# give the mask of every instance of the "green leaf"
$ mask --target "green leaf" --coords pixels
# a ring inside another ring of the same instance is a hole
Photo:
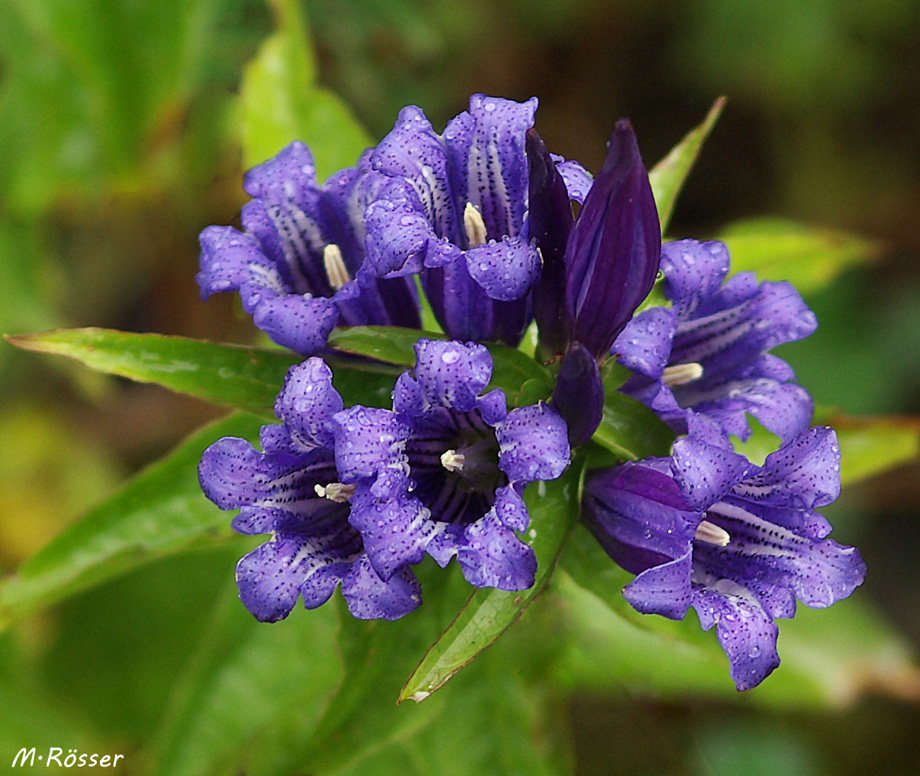
[[[844,416],[832,416],[821,422],[832,426],[836,430],[841,450],[841,480],[843,485],[850,485],[917,459],[920,455],[920,418],[856,418]]]
[[[287,370],[303,358],[291,352],[209,342],[174,336],[129,333],[94,328],[60,330],[7,337],[11,343],[27,350],[70,357],[96,370],[141,382],[152,383],[214,403],[239,408],[275,421],[272,409]],[[395,370],[379,365],[332,359],[326,359],[333,367],[335,385],[348,403],[362,403],[378,406],[390,396]]]
[[[345,353],[367,357],[389,364],[406,367],[414,366],[416,359],[414,345],[420,338],[437,339],[447,339],[446,335],[437,333],[399,327],[379,326],[354,326],[334,329],[327,340],[330,347]]]
[[[302,358],[293,353],[214,343],[180,337],[151,334],[135,334],[95,328],[57,330],[8,338],[11,343],[24,349],[70,357],[96,370],[142,382],[154,383],[216,403],[254,411],[270,410],[283,381],[287,369]]]
[[[226,540],[230,535],[228,517],[204,497],[198,484],[197,465],[204,449],[221,436],[230,435],[256,440],[261,423],[254,416],[234,415],[206,427],[185,441],[170,455],[142,472],[119,491],[62,532],[52,542],[23,564],[17,572],[0,583],[0,628],[75,592],[125,572],[152,560],[204,543]]]
[[[603,411],[602,422],[591,439],[626,460],[636,460],[653,456],[668,455],[675,435],[652,411],[640,402],[624,394],[614,391],[607,391]]]
[[[663,159],[659,161],[649,173],[649,177],[658,211],[662,234],[666,233],[678,196],[688,176],[694,165],[704,143],[722,112],[726,101],[724,96],[716,100],[702,123],[686,135]]]
[[[363,776],[371,772],[376,776],[478,776],[485,774],[527,774],[531,776],[548,776],[572,773],[565,746],[566,728],[558,723],[562,712],[561,705],[539,679],[521,671],[529,656],[519,650],[533,645],[503,641],[478,659],[443,691],[444,702],[431,722],[410,736],[394,738],[382,749],[355,763],[337,776]]]
[[[244,160],[246,167],[252,167],[273,156],[291,141],[300,140],[308,144],[314,156],[319,180],[323,180],[338,169],[353,166],[364,149],[373,144],[370,138],[341,100],[332,93],[316,85],[314,60],[300,3],[295,0],[272,0],[271,4],[276,16],[278,29],[262,46],[257,56],[246,68],[241,89]]]
[[[354,620],[347,612],[340,598],[334,599],[340,611],[339,651],[343,660],[345,675],[339,689],[329,701],[312,737],[304,746],[291,753],[293,759],[314,773],[331,773],[351,765],[390,742],[407,738],[432,723],[444,707],[442,698],[434,698],[430,703],[395,705],[402,681],[425,650],[449,622],[468,595],[469,588],[455,566],[443,571],[430,559],[413,569],[422,586],[424,605],[397,622]]]
[[[329,605],[310,612],[297,607],[284,622],[272,625],[258,622],[239,602],[234,584],[219,601],[203,638],[189,660],[189,670],[178,682],[172,709],[158,737],[155,773],[171,776],[213,776],[243,772],[282,776],[298,771],[302,763],[291,761],[291,753],[310,737],[327,700],[341,682],[343,670],[336,646],[337,619],[335,609]]]
[[[551,575],[564,542],[577,520],[579,468],[572,466],[562,477],[554,481],[534,483],[524,492],[532,522],[523,539],[535,550],[538,568],[535,584],[528,591],[508,592],[495,589],[480,589],[472,594],[453,622],[431,648],[409,678],[399,696],[400,702],[409,699],[421,701],[437,690],[505,632],[543,588]]]
[[[827,285],[846,268],[875,260],[879,254],[879,245],[842,231],[806,225],[778,218],[756,218],[730,223],[715,238],[726,242],[730,252],[733,272],[754,271],[760,280],[790,281],[804,296]]]

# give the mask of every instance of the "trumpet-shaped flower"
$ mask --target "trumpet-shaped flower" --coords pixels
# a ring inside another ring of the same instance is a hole
[[[721,431],[691,417],[691,434],[675,442],[673,457],[629,463],[592,474],[587,478],[583,512],[588,526],[611,557],[626,570],[638,575],[624,590],[625,597],[639,611],[681,620],[692,605],[704,630],[716,627],[718,638],[729,659],[731,676],[740,691],[756,686],[779,664],[775,619],[793,617],[797,599],[811,607],[825,607],[849,595],[864,579],[865,567],[857,551],[826,538],[832,528],[817,509],[834,501],[839,493],[839,449],[834,432],[828,428],[810,428],[767,457],[761,468],[721,445]]]
[[[334,415],[336,460],[341,481],[353,487],[350,522],[359,530],[372,566],[384,581],[430,554],[442,567],[456,556],[467,580],[473,585],[520,591],[533,585],[536,563],[532,549],[515,533],[526,529],[530,520],[521,492],[530,481],[556,479],[568,464],[570,455],[564,420],[544,403],[507,410],[504,393],[497,389],[480,396],[492,376],[491,354],[481,344],[422,340],[416,344],[417,362],[413,375],[406,371],[396,383],[392,410],[354,407]]]
[[[315,608],[327,601],[339,583],[351,614],[362,619],[397,619],[417,607],[421,600],[418,582],[406,567],[384,580],[373,570],[358,531],[349,522],[351,486],[341,484],[336,470],[333,415],[344,405],[331,383],[331,371],[320,358],[312,358],[290,369],[274,409],[283,425],[264,425],[260,436],[262,452],[243,439],[226,436],[206,449],[199,466],[199,478],[205,495],[223,509],[240,509],[231,526],[243,535],[272,534],[270,539],[240,560],[235,574],[242,602],[258,620],[270,622],[287,617],[300,596],[306,608]]]
[[[621,363],[638,373],[620,389],[643,401],[681,434],[686,428],[688,411],[704,414],[717,422],[724,432],[745,439],[751,434],[746,416],[747,412],[787,443],[808,426],[814,407],[806,390],[793,382],[794,372],[785,362],[768,352],[773,347],[809,336],[816,328],[816,319],[789,282],[757,282],[751,272],[738,273],[723,285],[729,270],[729,255],[724,243],[683,240],[663,245],[660,270],[664,273],[664,292],[673,307],[653,307],[639,314],[625,328],[612,346]]]
[[[253,314],[255,324],[279,344],[307,356],[321,351],[333,326],[368,324],[418,327],[421,323],[415,290],[406,279],[381,280],[363,276],[360,283],[355,279],[365,259],[364,210],[377,194],[385,179],[369,170],[366,154],[356,167],[337,172],[321,188],[317,183],[312,154],[304,143],[294,142],[270,160],[248,171],[243,187],[253,199],[241,210],[243,232],[231,227],[210,226],[201,233],[200,271],[197,276],[203,298],[220,291],[239,291],[245,312]]]

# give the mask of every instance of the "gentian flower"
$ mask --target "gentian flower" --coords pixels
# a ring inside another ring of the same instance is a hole
[[[203,299],[219,291],[239,290],[245,312],[253,314],[255,324],[277,343],[307,356],[321,351],[333,326],[368,324],[420,327],[419,307],[414,287],[404,279],[382,280],[363,275],[361,284],[355,280],[365,259],[364,211],[385,180],[371,171],[364,156],[356,167],[337,172],[321,188],[317,182],[312,154],[304,143],[293,142],[272,159],[247,172],[243,188],[253,198],[242,210],[243,233],[231,227],[210,226],[201,233],[200,271],[197,276]]]
[[[443,567],[455,556],[467,580],[474,585],[516,591],[533,585],[536,566],[533,550],[516,535],[530,524],[522,493],[528,482],[558,478],[570,461],[564,420],[544,403],[507,410],[504,394],[498,388],[480,396],[491,378],[491,354],[481,344],[423,340],[416,344],[417,363],[414,372],[400,375],[393,394],[393,410],[356,406],[334,415],[336,460],[340,480],[352,489],[350,522],[361,534],[371,565],[383,580],[389,580],[429,554]]]
[[[730,674],[740,691],[756,686],[778,665],[776,619],[793,617],[797,598],[809,607],[825,607],[849,595],[864,579],[865,567],[857,551],[826,538],[832,528],[817,509],[834,501],[839,493],[839,448],[832,428],[808,429],[767,457],[761,468],[721,445],[721,432],[706,420],[690,416],[691,434],[675,442],[672,458],[640,461],[589,474],[585,485],[584,512],[586,523],[610,556],[624,569],[638,575],[622,592],[637,611],[681,620],[692,605],[704,630],[716,627],[718,638],[730,661]]]
[[[724,243],[682,240],[663,245],[661,267],[664,277],[664,293],[673,306],[649,308],[631,320],[612,346],[621,363],[638,373],[620,389],[647,404],[679,433],[686,431],[688,411],[704,414],[717,422],[724,432],[745,440],[751,433],[746,412],[787,443],[808,426],[814,407],[806,390],[795,383],[793,370],[782,360],[768,352],[772,347],[809,336],[816,328],[816,318],[788,282],[756,282],[752,272],[737,273],[723,285],[729,270],[729,253]]]
[[[357,618],[397,619],[420,604],[419,583],[408,569],[401,568],[384,580],[373,570],[358,531],[348,523],[350,486],[342,485],[336,471],[333,416],[343,408],[342,399],[331,385],[331,370],[316,356],[290,369],[274,409],[283,425],[266,425],[261,432],[262,453],[242,438],[224,437],[205,450],[199,468],[199,479],[205,495],[223,509],[241,509],[232,522],[233,529],[244,535],[272,534],[271,539],[238,561],[236,576],[241,601],[259,621],[274,622],[287,616],[300,596],[310,610],[326,602],[339,583],[350,612]]]
[[[393,130],[375,148],[369,161],[375,171],[390,177],[390,182],[367,210],[369,271],[380,277],[396,277],[421,272],[424,287],[438,321],[450,337],[462,340],[500,340],[515,347],[531,318],[530,291],[540,274],[541,257],[530,235],[528,208],[529,172],[524,139],[534,120],[537,98],[522,103],[476,94],[471,97],[469,109],[450,121],[441,135],[436,133],[422,111],[413,105],[403,109]],[[577,164],[569,163],[565,175],[577,179]]]

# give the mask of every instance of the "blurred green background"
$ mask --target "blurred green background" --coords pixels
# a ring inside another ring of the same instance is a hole
[[[858,235],[871,243],[873,260],[807,296],[821,323],[816,336],[782,350],[818,403],[857,415],[894,415],[900,427],[920,425],[920,5],[910,0],[846,3],[829,0],[626,0],[622,2],[501,0],[306,0],[318,82],[342,98],[374,139],[383,136],[404,104],[420,104],[438,129],[478,91],[519,99],[539,95],[538,128],[551,149],[597,170],[616,118],[630,116],[649,164],[662,157],[723,93],[730,99],[678,204],[669,235],[706,238],[734,220],[767,214]],[[195,282],[198,231],[210,223],[232,223],[242,203],[241,108],[237,95],[244,69],[274,27],[272,9],[262,0],[8,0],[0,4],[0,332],[15,333],[65,326],[99,326],[249,343],[253,329],[228,296],[200,303]],[[235,547],[167,559],[74,598],[17,626],[0,638],[0,764],[27,743],[63,735],[133,753],[129,773],[145,773],[151,749],[176,704],[175,687],[215,602],[233,597],[227,585]],[[576,774],[809,774],[920,773],[920,688],[900,675],[875,674],[856,682],[860,696],[836,709],[819,711],[690,697],[666,700],[623,687],[579,687],[566,699]],[[80,367],[2,346],[0,355],[0,569],[8,573],[124,479],[221,411],[161,389],[91,374]],[[920,467],[915,462],[852,488],[828,511],[839,541],[860,547],[869,569],[868,582],[856,595],[872,600],[916,649],[920,642]],[[354,160],[318,160],[327,170]]]

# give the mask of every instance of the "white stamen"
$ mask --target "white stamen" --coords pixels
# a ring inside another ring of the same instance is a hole
[[[487,240],[487,233],[485,224],[481,214],[471,202],[467,202],[463,215],[464,226],[466,231],[470,248],[485,244]]]
[[[325,246],[323,252],[323,258],[325,270],[330,283],[335,292],[339,290],[351,280],[347,269],[344,263],[340,249],[336,244],[330,243]]]
[[[730,541],[730,537],[729,533],[719,526],[704,519],[699,525],[695,533],[695,539],[719,546],[723,547],[728,545]]]
[[[344,503],[349,501],[355,489],[355,485],[337,482],[333,482],[323,486],[317,483],[314,487],[314,491],[319,497],[328,499],[337,503]]]
[[[465,460],[465,455],[454,450],[448,450],[441,455],[440,460],[443,467],[450,472],[460,472],[463,468]]]
[[[665,384],[672,387],[682,385],[698,379],[703,375],[703,369],[702,365],[696,362],[679,364],[666,367],[663,371],[662,380]]]

